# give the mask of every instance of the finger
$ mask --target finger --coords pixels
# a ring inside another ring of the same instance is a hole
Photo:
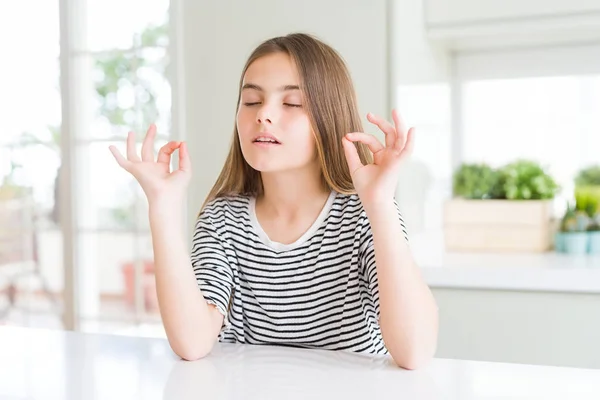
[[[414,135],[415,129],[416,128],[412,127],[408,130],[406,142],[402,151],[403,156],[408,156],[412,154],[414,146],[415,138],[414,140],[415,133]]]
[[[171,156],[176,149],[180,147],[180,142],[171,141],[161,147],[158,154],[157,161],[159,163],[170,164],[171,158]]]
[[[342,143],[348,166],[351,175],[357,170],[363,167],[358,151],[354,143],[349,140],[345,137],[342,139]]]
[[[156,124],[151,124],[147,132],[142,145],[142,161],[146,161],[149,162],[154,161],[154,150],[153,148],[154,144],[154,140],[156,133]]]
[[[109,149],[120,166],[125,169],[128,170],[130,163],[120,152],[115,146],[111,145],[110,147],[109,145]]]
[[[402,117],[395,108],[392,113],[393,120],[396,128],[397,136],[396,140],[393,146],[398,151],[402,151],[406,143],[407,129],[406,123]]]
[[[128,160],[133,162],[137,161],[141,161],[136,151],[135,135],[133,132],[129,132],[127,138],[127,158]]]
[[[392,147],[395,142],[397,133],[393,125],[388,121],[382,118],[371,113],[367,113],[367,119],[372,123],[379,127],[381,131],[383,131],[385,135],[385,143],[386,147]]]
[[[383,144],[373,135],[360,132],[353,132],[355,133],[350,133],[346,135],[349,140],[353,142],[357,141],[366,144],[372,153],[374,154],[378,152],[384,148]]]
[[[179,169],[183,171],[190,172],[191,172],[191,162],[187,146],[187,143],[183,142],[182,142],[180,147],[179,150]]]

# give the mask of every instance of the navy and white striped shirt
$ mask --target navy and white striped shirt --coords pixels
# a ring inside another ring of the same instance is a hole
[[[220,342],[279,345],[349,351],[361,353],[387,354],[379,325],[379,294],[372,234],[367,216],[357,195],[348,195],[332,192],[320,215],[306,233],[291,245],[271,242],[256,219],[253,197],[239,196],[217,198],[206,205],[197,221],[193,239],[192,264],[200,290],[209,304],[214,304],[225,317],[219,337]],[[407,240],[404,223],[397,207],[405,237],[397,240]]]

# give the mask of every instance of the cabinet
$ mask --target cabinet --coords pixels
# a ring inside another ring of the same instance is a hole
[[[481,48],[541,45],[562,45],[571,43],[600,42],[600,0],[449,0],[423,0],[424,20],[428,36],[431,40],[444,42],[449,48],[460,49],[477,47]]]
[[[496,23],[520,20],[527,20],[532,21],[544,19],[560,19],[571,18],[592,13],[600,13],[600,0],[464,0],[424,0],[427,25],[432,27],[446,25],[458,25]]]

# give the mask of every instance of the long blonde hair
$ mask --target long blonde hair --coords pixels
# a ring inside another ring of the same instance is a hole
[[[256,60],[264,56],[275,53],[284,53],[290,56],[298,71],[300,80],[300,89],[304,96],[304,102],[315,137],[317,153],[320,162],[324,186],[343,194],[351,194],[355,192],[342,145],[342,139],[346,133],[362,131],[362,123],[359,115],[354,87],[348,70],[342,58],[333,48],[311,35],[300,33],[295,33],[264,41],[252,52],[243,69],[240,80],[237,107],[239,106],[244,75],[251,64]],[[260,196],[263,192],[260,172],[252,168],[243,157],[236,124],[234,124],[233,137],[227,158],[220,174],[201,208],[218,197],[240,195]],[[355,143],[362,163],[372,163],[372,155],[366,146],[360,143]]]

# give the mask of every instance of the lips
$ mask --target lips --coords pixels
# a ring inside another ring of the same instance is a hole
[[[263,133],[255,137],[252,142],[254,143],[275,144],[281,144],[281,142],[274,136],[270,134]]]

